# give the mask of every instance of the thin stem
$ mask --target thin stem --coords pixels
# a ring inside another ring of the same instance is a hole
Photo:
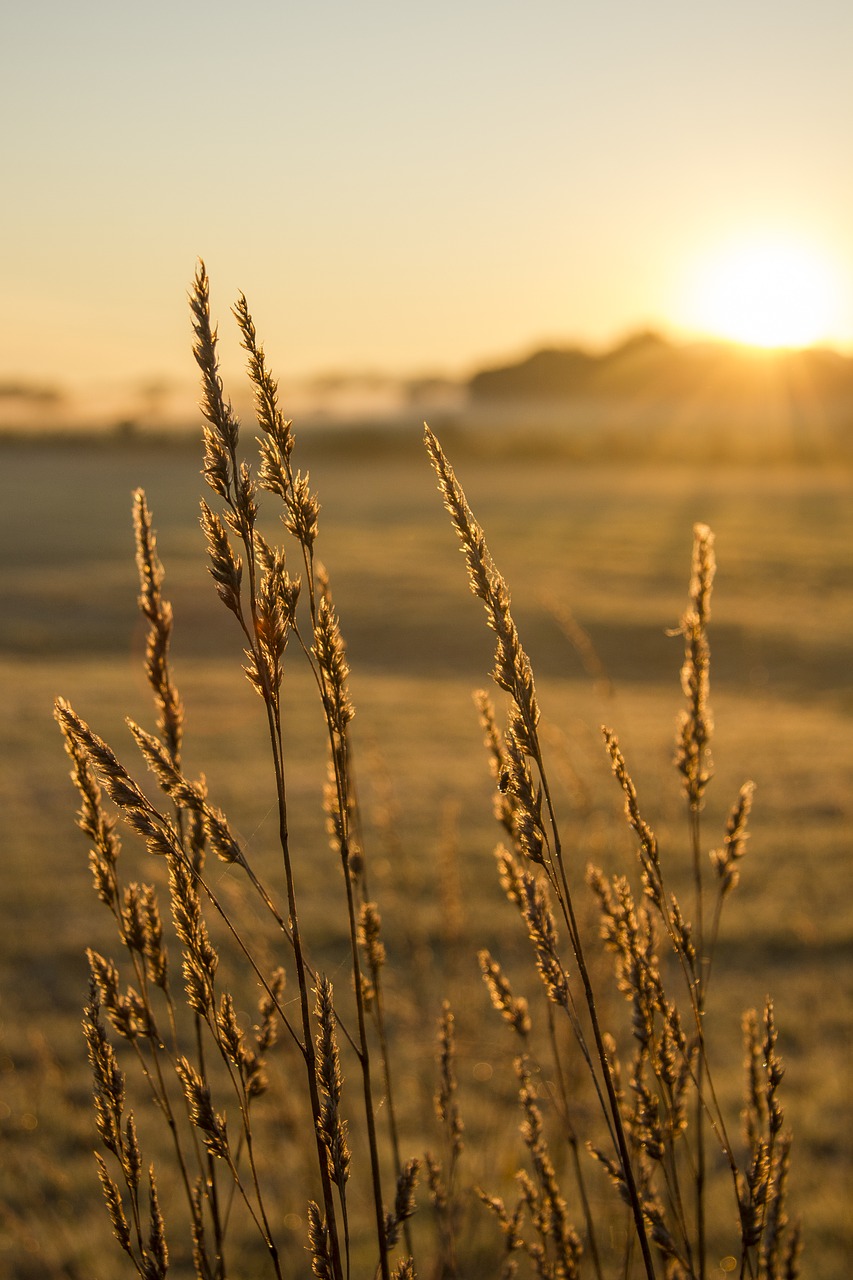
[[[280,718],[267,701],[270,736],[274,765],[279,817],[279,838],[284,864],[292,942],[297,972],[303,1033],[303,1053],[306,1065],[316,1146],[326,1218],[326,1227],[329,1233],[335,1280],[343,1280],[340,1258],[340,1247],[336,1215],[327,1155],[321,1136],[320,1125],[321,1106],[316,1074],[316,1058],[313,1041],[307,976],[298,917],[296,893],[289,843]]]
[[[388,1116],[389,1130],[395,1173],[398,1178],[403,1168],[402,1158],[392,1084],[392,1073],[384,1011],[384,1004],[380,972],[371,966],[371,980],[374,991],[374,1021],[379,1041],[385,1091],[388,1104]],[[406,1252],[410,1257],[413,1253],[411,1234],[408,1218],[404,1218],[402,1225],[403,1236]]]
[[[350,932],[350,936],[360,1047],[358,1058],[361,1069],[365,1112],[371,1164],[371,1171],[377,1235],[379,1250],[379,1267],[383,1280],[390,1280],[377,1136],[373,1104],[369,1049],[367,1037],[364,997],[357,931],[357,926],[348,848],[345,844],[341,851],[346,887]]]
[[[578,1138],[569,1114],[568,1092],[556,1039],[556,1030],[553,1009],[550,1001],[547,1006],[549,1037],[558,1084],[561,1103],[561,1115],[567,1141],[569,1145],[575,1177],[581,1199],[589,1246],[595,1273],[599,1280],[603,1280],[601,1264],[592,1212],[588,1196],[580,1158]]]
[[[542,757],[536,727],[528,722],[527,726],[534,752],[534,757],[542,784],[554,839],[554,856],[563,892],[560,898],[568,928],[573,951],[583,989],[598,1058],[601,1067],[625,1183],[646,1273],[650,1280],[655,1280],[655,1271],[641,1202],[633,1170],[624,1124],[618,1102],[609,1059],[604,1043],[595,998],[568,883],[556,815]]]
[[[702,1035],[702,1050],[696,1062],[696,1096],[695,1113],[696,1137],[695,1203],[699,1280],[706,1280],[706,1167],[705,1108],[703,1098],[703,1087],[706,1070],[704,1039]],[[697,982],[697,1021],[701,1027],[704,1021],[708,958],[704,951],[703,890],[701,858],[701,831],[699,804],[691,803],[689,811],[692,854],[694,874],[694,904],[700,972]]]

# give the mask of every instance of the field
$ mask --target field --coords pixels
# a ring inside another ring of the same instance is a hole
[[[702,823],[708,849],[720,843],[728,811],[744,779],[757,783],[751,838],[739,888],[726,910],[709,1016],[721,1040],[721,1087],[736,1116],[740,1083],[740,1013],[774,994],[787,1121],[794,1133],[792,1208],[804,1221],[806,1277],[843,1280],[850,1249],[851,1143],[850,1030],[853,1007],[853,865],[851,861],[853,514],[850,468],[825,461],[734,464],[585,459],[504,450],[499,458],[448,441],[448,451],[513,595],[514,614],[533,666],[559,774],[578,886],[587,860],[629,867],[633,846],[598,728],[604,722],[618,733],[645,811],[670,862],[687,874],[687,823],[672,756],[683,644],[669,634],[685,608],[693,522],[706,521],[716,533],[718,568],[710,632],[715,774]],[[198,520],[200,447],[128,441],[0,445],[0,623],[2,886],[0,897],[0,1124],[2,1128],[0,1275],[107,1279],[131,1272],[111,1238],[94,1170],[89,1075],[79,1026],[87,981],[85,947],[115,952],[110,920],[94,896],[52,704],[62,694],[133,769],[137,767],[124,716],[154,728],[142,667],[145,632],[137,613],[129,496],[138,485],[148,494],[176,619],[174,665],[187,710],[186,772],[206,775],[211,794],[272,880],[274,823],[258,698],[238,673],[242,647],[209,582]],[[493,789],[470,691],[487,684],[493,649],[421,445],[297,433],[298,465],[309,470],[321,501],[319,553],[328,568],[352,666],[353,728],[368,859],[385,926],[407,1105],[405,1140],[422,1141],[434,1075],[434,1026],[446,993],[456,1008],[461,1108],[482,1140],[468,1144],[475,1179],[484,1177],[516,1119],[499,1085],[512,1054],[480,980],[475,953],[483,945],[512,957],[521,945],[494,871]],[[304,923],[315,955],[334,973],[342,938],[327,908],[339,876],[322,827],[323,739],[308,679],[295,662],[287,700],[292,832],[312,906]],[[600,666],[590,673],[559,620],[566,607],[590,638]],[[235,876],[223,867],[221,889],[239,900]],[[140,854],[136,878],[158,879]]]

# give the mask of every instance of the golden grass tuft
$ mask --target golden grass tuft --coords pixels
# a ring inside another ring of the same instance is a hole
[[[743,783],[717,846],[707,852],[702,810],[712,780],[709,621],[715,562],[711,529],[696,524],[688,605],[679,627],[685,649],[675,763],[683,788],[691,854],[689,903],[675,894],[668,858],[645,815],[616,734],[605,729],[605,744],[636,846],[636,864],[614,875],[590,866],[584,883],[562,833],[566,824],[552,784],[532,666],[512,614],[509,591],[437,436],[426,427],[424,443],[495,642],[493,672],[505,719],[482,691],[475,696],[495,787],[498,878],[518,920],[518,947],[507,963],[476,939],[469,939],[454,854],[459,816],[433,874],[444,883],[445,937],[461,958],[470,942],[490,1001],[511,1039],[518,1138],[509,1165],[476,1174],[459,1089],[460,1019],[443,999],[436,1046],[435,1129],[402,1127],[394,1064],[401,993],[387,1000],[393,973],[356,787],[347,650],[328,575],[318,558],[320,507],[307,473],[293,469],[294,439],[244,297],[235,306],[261,433],[255,461],[242,457],[241,426],[222,387],[206,272],[200,265],[190,297],[205,424],[202,472],[212,496],[200,513],[214,588],[238,630],[266,739],[279,865],[271,875],[208,794],[207,782],[184,773],[185,714],[169,662],[173,619],[145,494],[133,494],[140,608],[148,627],[145,663],[158,732],[129,723],[157,801],[64,699],[55,704],[77,788],[96,894],[114,918],[121,962],[89,949],[91,984],[84,1025],[94,1088],[98,1177],[113,1231],[130,1267],[143,1277],[163,1277],[177,1254],[200,1280],[246,1275],[247,1240],[255,1240],[258,1274],[325,1277],[464,1277],[478,1274],[481,1220],[492,1227],[491,1275],[705,1280],[712,1273],[708,1214],[742,1277],[766,1280],[799,1275],[800,1234],[786,1207],[791,1148],[780,1097],[782,1075],[773,1005],[745,1016],[746,1081],[741,1140],[715,1083],[718,1067],[704,1016],[725,902],[738,886],[754,787]],[[327,746],[327,775],[317,783],[331,846],[322,907],[342,923],[334,983],[312,965],[306,899],[291,836],[289,764],[300,743],[290,741],[283,692],[291,662],[307,665]],[[165,1125],[168,1154],[142,1189],[143,1150],[126,1085],[130,1069],[144,1085],[146,1125]],[[151,883],[125,879],[119,821],[154,859]],[[261,503],[273,502],[288,541],[274,546],[260,530]],[[285,1138],[281,1100],[290,1108],[294,1134]],[[253,987],[257,1011],[251,1025],[246,992]],[[590,929],[590,896],[599,916]]]

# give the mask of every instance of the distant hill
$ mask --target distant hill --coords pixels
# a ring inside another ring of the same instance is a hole
[[[853,360],[827,348],[765,351],[718,342],[675,344],[653,331],[642,331],[600,354],[575,346],[543,348],[514,363],[498,365],[476,372],[466,384],[471,402],[483,405],[489,402],[565,403],[579,400],[608,402],[627,399],[671,403],[700,396],[706,405],[712,403],[722,408],[766,397],[771,386],[776,397],[781,391],[809,401],[848,402],[853,410]]]

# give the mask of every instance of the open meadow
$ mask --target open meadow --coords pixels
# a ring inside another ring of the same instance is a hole
[[[718,847],[741,783],[757,785],[740,884],[725,905],[706,1010],[719,1097],[737,1136],[742,1082],[741,1013],[773,996],[785,1074],[781,1095],[793,1142],[789,1213],[803,1220],[803,1276],[839,1280],[849,1274],[851,1179],[850,1019],[853,1012],[853,862],[851,858],[853,559],[853,487],[849,461],[653,462],[524,452],[521,443],[492,456],[454,436],[445,446],[513,596],[513,615],[535,673],[572,883],[591,939],[597,934],[595,907],[583,879],[588,861],[635,877],[635,843],[599,728],[604,723],[618,735],[646,820],[655,829],[674,889],[690,898],[689,830],[683,791],[673,761],[684,640],[673,632],[686,608],[694,523],[706,522],[716,534],[717,571],[710,623],[713,775],[701,819],[703,847]],[[94,893],[53,701],[64,696],[138,778],[145,773],[124,717],[154,731],[155,717],[143,670],[145,627],[138,610],[130,494],[146,490],[174,612],[173,669],[186,709],[185,774],[205,775],[211,800],[226,813],[251,863],[282,897],[272,776],[261,702],[239,670],[244,659],[237,629],[212,588],[199,521],[201,445],[118,440],[0,444],[0,811],[2,818],[0,914],[0,1276],[108,1280],[133,1273],[112,1237],[91,1152],[96,1143],[81,1013],[87,992],[86,947],[116,955],[115,925]],[[351,666],[352,736],[367,873],[383,919],[389,1037],[396,1061],[403,1155],[444,1149],[431,1102],[436,1086],[436,1029],[445,996],[455,1011],[457,1098],[466,1131],[459,1178],[504,1193],[519,1123],[510,1031],[490,1004],[476,955],[487,946],[534,1004],[535,975],[521,923],[499,884],[492,850],[501,836],[492,812],[495,792],[471,691],[488,686],[494,647],[420,441],[298,432],[294,464],[309,471],[321,504],[317,554],[327,567]],[[312,963],[349,990],[340,865],[329,845],[322,808],[326,742],[315,689],[292,639],[285,656],[284,729],[291,841],[302,898],[302,923]],[[307,1154],[300,1154],[288,1063],[274,1052],[266,1172],[289,1251],[288,1275],[306,1275]],[[275,963],[282,939],[244,890],[238,868],[211,860],[211,881],[259,952]],[[500,1231],[473,1195],[458,1210],[470,1256],[459,1276],[499,1277]],[[126,834],[122,876],[165,886],[165,870]],[[131,1085],[145,1158],[162,1158],[156,1120],[145,1117],[135,1077]],[[411,1231],[427,1257],[434,1230],[424,1175]],[[721,1220],[709,1226],[709,1255],[723,1260],[733,1204],[715,1190]],[[603,971],[602,1019],[625,1022],[624,1001]],[[252,1023],[258,993],[244,976],[239,1017]],[[170,1275],[193,1274],[176,1230]],[[266,1275],[264,1256],[247,1252],[237,1275]],[[236,960],[222,931],[216,935],[230,966]],[[162,1194],[167,1233],[174,1206]],[[594,1183],[594,1204],[612,1193]]]

